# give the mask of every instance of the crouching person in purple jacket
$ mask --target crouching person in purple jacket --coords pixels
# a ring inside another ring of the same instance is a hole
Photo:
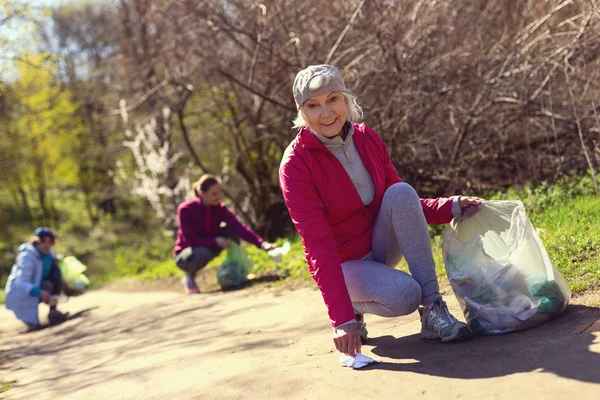
[[[181,203],[178,208],[178,233],[174,252],[176,265],[186,273],[182,283],[187,294],[195,294],[200,292],[195,280],[195,275],[223,250],[229,248],[232,240],[237,242],[241,239],[262,249],[268,251],[277,246],[263,240],[260,236],[242,222],[221,202],[222,190],[222,183],[215,175],[203,175],[194,185],[194,191],[197,197],[191,200]],[[221,228],[222,223],[227,225]]]

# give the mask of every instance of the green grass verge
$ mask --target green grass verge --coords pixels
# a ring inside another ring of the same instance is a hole
[[[518,199],[523,201],[533,225],[537,228],[551,259],[562,272],[574,293],[600,288],[600,198],[596,197],[590,176],[578,177],[563,178],[554,184],[527,185],[523,188],[511,188],[502,192],[488,192],[480,195],[486,199]],[[172,259],[172,249],[174,238],[165,234],[160,226],[152,222],[144,226],[144,234],[132,230],[131,220],[106,220],[92,228],[81,222],[85,220],[80,214],[72,219],[65,204],[65,215],[57,251],[75,255],[89,267],[88,274],[94,287],[122,277],[136,277],[146,280],[183,276]],[[279,266],[288,277],[302,280],[310,278],[304,257],[300,239],[297,235],[290,238],[278,240],[279,245],[286,241],[291,241],[291,250]],[[19,237],[25,238],[31,228],[10,224],[11,234],[7,236],[17,240],[9,244],[0,237],[0,258],[4,271],[8,271],[14,260],[14,249],[20,242]],[[253,266],[251,272],[259,274],[275,269],[275,263],[263,252],[253,246],[245,246]],[[442,249],[441,231],[443,226],[430,228],[433,253],[439,276],[445,276]],[[206,267],[216,270],[225,259],[224,252]],[[149,211],[140,206],[139,223],[149,220]],[[0,276],[0,283],[2,287],[7,276]],[[402,263],[400,268],[407,269],[406,263]],[[4,295],[0,290],[0,302]]]
[[[283,275],[296,278],[309,278],[310,276],[304,258],[302,246],[299,236],[296,236],[290,239],[281,239],[276,242],[281,245],[288,240],[291,245],[291,249],[278,266],[285,271]],[[179,277],[184,275],[172,259],[166,261],[151,264],[144,271],[137,275],[140,279],[149,280],[172,277]],[[276,264],[264,251],[260,250],[254,246],[246,245],[245,249],[248,255],[251,266],[251,273],[260,274],[272,271],[276,268]],[[212,269],[217,270],[224,261],[227,253],[224,251],[208,264],[207,269]]]
[[[582,197],[568,201],[562,205],[553,207],[540,215],[536,216],[534,224],[539,230],[540,236],[545,245],[551,259],[564,276],[574,293],[578,293],[588,289],[596,289],[600,287],[600,198],[594,197]]]

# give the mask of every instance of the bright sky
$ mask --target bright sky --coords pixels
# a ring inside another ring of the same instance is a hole
[[[31,38],[33,37],[31,30],[34,28],[33,24],[23,20],[13,20],[9,26],[4,26],[0,27],[0,38],[7,39],[8,43],[0,48],[0,81],[14,79],[14,71],[11,67],[11,60],[15,57],[18,52],[36,51],[37,42]],[[22,5],[28,5],[30,8],[31,16],[35,19],[41,21],[51,18],[42,12],[47,9],[53,9],[70,3],[89,2],[99,3],[114,2],[117,0],[15,0],[15,3]],[[5,0],[0,0],[1,3]]]
[[[8,40],[8,45],[0,50],[0,74],[5,79],[10,79],[13,77],[9,66],[9,61],[17,52],[35,48],[35,42],[31,40],[31,30],[32,26],[21,20],[13,20],[9,26],[4,26],[0,27],[0,36]],[[30,5],[32,17],[40,19],[49,18],[42,14],[45,9],[54,8],[67,3],[79,0],[17,0],[16,4],[26,5]]]
[[[54,7],[60,5],[61,3],[65,3],[68,1],[62,0],[21,0],[20,3],[27,4],[28,4],[33,7]]]
[[[36,15],[46,8],[54,8],[58,6],[67,2],[68,1],[62,0],[23,0],[16,3],[21,4],[26,4],[30,6],[32,10],[32,14]],[[4,34],[10,40],[14,40],[20,38],[24,32],[22,23],[12,23],[10,28],[4,27],[0,28],[0,31],[4,37]]]
[[[51,9],[59,7],[59,6],[71,3],[76,3],[84,0],[16,0],[16,4],[29,5],[33,16],[38,16],[39,18],[43,18],[42,12],[46,9]],[[4,27],[0,27],[0,34],[6,37],[10,40],[14,40],[23,39],[24,33],[26,33],[23,28],[24,23],[13,23],[10,28]],[[109,0],[87,0],[85,1],[102,2],[111,1]]]

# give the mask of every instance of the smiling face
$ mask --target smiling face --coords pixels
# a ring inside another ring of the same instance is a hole
[[[303,104],[301,111],[308,126],[315,132],[323,136],[330,138],[334,137],[340,134],[342,128],[348,117],[348,108],[343,95],[339,92],[328,93],[312,97]]]
[[[206,206],[217,206],[221,203],[222,191],[222,186],[218,183],[216,183],[209,187],[209,188],[206,192],[202,192],[198,195]]]

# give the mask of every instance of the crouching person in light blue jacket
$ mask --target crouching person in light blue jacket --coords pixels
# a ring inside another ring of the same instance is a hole
[[[56,299],[62,290],[62,276],[52,249],[55,242],[55,236],[48,227],[37,228],[31,241],[23,244],[19,247],[16,261],[13,266],[5,288],[5,303],[7,308],[15,313],[16,317],[27,325],[29,330],[38,329],[40,325],[38,313],[38,306],[41,301],[51,306],[48,318],[50,324],[61,323],[68,317],[56,309]]]

